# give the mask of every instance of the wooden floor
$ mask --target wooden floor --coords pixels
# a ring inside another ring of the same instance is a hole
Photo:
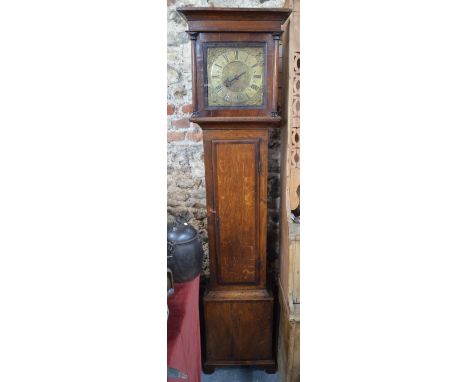
[[[278,373],[274,374],[267,374],[264,370],[251,367],[238,367],[234,368],[217,368],[213,374],[208,375],[202,374],[202,382],[278,382],[280,381]]]

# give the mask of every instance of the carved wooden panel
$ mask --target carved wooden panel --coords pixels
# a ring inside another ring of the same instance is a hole
[[[292,71],[292,79],[291,83],[292,91],[292,95],[290,107],[290,126],[291,130],[290,149],[290,157],[291,177],[290,192],[291,210],[295,210],[299,206],[300,166],[300,51],[293,51]]]
[[[283,136],[284,150],[282,154],[281,174],[282,178],[281,205],[281,257],[279,282],[280,320],[278,358],[280,377],[281,381],[296,382],[300,380],[299,371],[300,289],[299,279],[300,275],[300,224],[291,222],[291,211],[298,212],[299,203],[300,171],[300,40],[299,36],[300,24],[300,0],[286,0],[285,7],[294,9],[285,28],[284,39],[284,84],[284,115],[286,119],[283,128]]]
[[[294,67],[293,65],[292,90],[291,115],[291,135],[291,167],[295,167],[299,168],[300,158],[300,142],[299,132],[300,126],[300,52],[294,52],[293,61]]]
[[[216,223],[217,233],[216,237],[217,243],[217,268],[218,280],[219,284],[246,283],[258,283],[257,265],[258,259],[258,187],[259,149],[259,139],[255,140],[213,140],[212,145],[213,155],[214,195],[217,218]]]

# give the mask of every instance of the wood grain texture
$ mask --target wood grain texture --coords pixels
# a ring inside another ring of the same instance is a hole
[[[208,226],[210,261],[210,286],[213,290],[226,289],[253,289],[266,287],[266,251],[267,195],[268,131],[262,130],[214,130],[204,131],[206,188],[207,192]]]
[[[272,338],[273,312],[273,301],[242,301],[236,302],[220,301],[218,302],[205,302],[204,308],[206,328],[206,362],[217,361],[264,361],[273,359]]]
[[[259,209],[258,191],[259,185],[259,175],[258,170],[260,162],[260,140],[225,140],[212,140],[214,184],[214,202],[216,210],[215,218],[217,245],[217,268],[218,282],[222,284],[255,284],[259,282],[259,271],[257,267],[260,263],[258,243],[259,239],[258,215]]]
[[[233,130],[234,129],[266,129],[280,127],[281,117],[192,117],[189,121],[199,124],[203,130],[216,129],[216,130],[225,129]]]
[[[208,290],[204,296],[204,301],[254,301],[258,300],[265,301],[274,301],[274,298],[270,291],[266,289],[258,289],[240,290],[232,289],[230,290]]]
[[[268,129],[262,128],[242,130],[204,130],[205,164],[208,212],[216,211],[208,214],[210,261],[210,286],[203,303],[205,340],[204,367],[209,373],[215,366],[237,365],[253,365],[260,366],[271,372],[276,371],[273,310],[274,298],[266,288],[266,249]],[[259,163],[263,166],[259,173]]]
[[[204,8],[198,7],[185,7],[177,9],[187,21],[191,31],[197,31],[201,32],[212,31],[212,32],[221,31],[241,32],[248,31],[263,31],[267,32],[276,31],[281,31],[281,25],[289,15],[290,10],[283,8],[224,8],[208,7]]]

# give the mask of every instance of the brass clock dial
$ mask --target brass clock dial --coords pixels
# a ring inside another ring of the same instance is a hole
[[[265,60],[263,47],[246,47],[225,46],[221,47],[207,47],[207,68],[208,106],[235,107],[241,106],[254,107],[263,105],[264,97],[264,66]]]

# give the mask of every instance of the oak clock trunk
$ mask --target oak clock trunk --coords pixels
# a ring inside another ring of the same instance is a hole
[[[192,94],[193,112],[191,120],[203,129],[210,265],[210,281],[203,297],[204,353],[203,367],[206,373],[218,366],[257,365],[271,372],[276,370],[274,330],[274,298],[268,287],[266,270],[268,145],[268,128],[278,128],[281,118],[278,111],[278,48],[282,25],[291,12],[286,8],[198,8],[189,7],[178,9],[188,23],[188,32],[192,41]]]

